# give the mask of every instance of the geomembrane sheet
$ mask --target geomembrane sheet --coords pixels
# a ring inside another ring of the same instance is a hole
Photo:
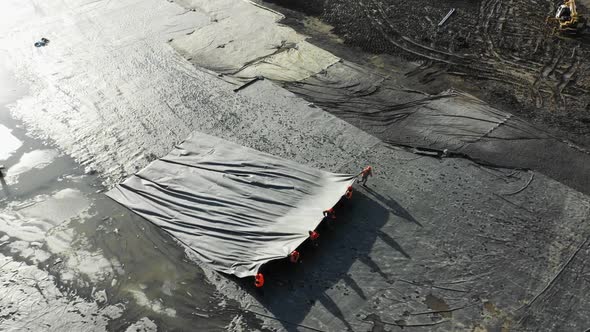
[[[285,258],[309,237],[309,231],[315,229],[323,218],[323,211],[335,205],[354,181],[355,176],[348,174],[336,174],[313,169],[278,157],[200,133],[195,133],[164,157],[154,162],[107,193],[108,196],[164,230],[196,252],[200,259],[214,270],[242,277],[255,275],[260,267],[268,261]]]

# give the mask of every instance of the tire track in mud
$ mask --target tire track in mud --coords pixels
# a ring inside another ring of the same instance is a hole
[[[496,51],[496,47],[488,32],[494,14],[498,12],[502,4],[501,0],[484,1],[482,4],[482,11],[479,15],[486,18],[483,24],[477,27],[485,31],[484,35],[487,43],[489,52],[493,54],[496,61],[492,60],[484,60],[483,63],[475,61],[475,57],[468,55],[462,55],[443,51],[430,47],[426,46],[414,41],[400,33],[389,21],[387,15],[381,6],[374,0],[367,0],[368,6],[363,1],[359,1],[358,5],[362,8],[364,15],[374,28],[380,32],[382,36],[394,46],[404,51],[421,58],[454,66],[455,70],[448,72],[464,76],[468,76],[479,79],[492,80],[508,84],[514,83],[514,75],[509,73],[519,72],[522,76],[533,68],[512,61],[503,57]],[[495,29],[501,31],[506,20],[505,14],[500,19],[503,23]],[[508,68],[501,70],[497,68],[498,60]],[[519,79],[520,87],[524,87],[527,83]],[[492,8],[489,12],[485,13],[487,8]],[[370,12],[378,13],[379,15],[374,15]],[[479,71],[479,75],[474,73]]]
[[[512,57],[512,60],[503,55],[490,33],[491,30],[494,30],[498,36],[505,35],[507,16],[513,5],[513,1],[510,1],[505,10],[501,11],[503,0],[484,0],[480,9],[480,17],[484,17],[483,23],[478,24],[477,28],[481,31],[483,39],[487,48],[486,50],[491,58],[485,60],[495,71],[511,77],[512,79],[517,78],[522,83],[526,83],[527,74],[538,70],[537,66],[529,62],[517,57]],[[495,26],[491,27],[492,21],[498,22]],[[503,42],[503,38],[500,38],[499,43]]]
[[[518,21],[518,28],[526,33],[514,36],[504,34],[508,15],[512,12],[512,17],[521,17],[514,14],[515,7],[514,0],[510,0],[504,11],[494,20],[494,12],[501,13],[498,9],[502,5],[502,0],[485,0],[481,7],[481,15],[486,17],[484,24],[484,34],[488,48],[498,62],[495,67],[502,67],[503,72],[509,71],[525,85],[530,85],[529,92],[534,105],[538,108],[543,107],[552,102],[554,109],[562,110],[566,108],[566,98],[563,91],[570,83],[575,84],[575,76],[580,62],[579,57],[574,56],[579,46],[575,46],[570,57],[565,57],[566,50],[562,48],[561,39],[555,46],[552,36],[542,29],[533,25]],[[538,51],[540,44],[547,50],[540,56],[540,61],[518,57],[512,54],[508,54],[514,61],[501,54],[502,50],[498,48],[489,32],[491,20],[496,21],[496,34],[501,42],[506,39],[517,39],[512,43],[519,44],[515,41],[523,40],[523,36],[540,36],[537,40],[534,53]],[[547,12],[552,13],[550,5]],[[487,14],[483,13],[487,10]]]
[[[425,70],[415,74],[416,81],[426,86],[437,85],[436,80],[457,76],[460,88],[474,94],[498,107],[508,109],[519,115],[554,128],[565,136],[582,144],[590,144],[590,136],[585,125],[590,119],[590,79],[585,78],[583,74],[590,66],[590,40],[587,36],[576,39],[556,36],[547,22],[546,17],[554,15],[559,0],[481,0],[474,2],[443,0],[436,2],[416,0],[409,4],[393,0],[326,0],[319,2],[308,0],[268,0],[280,5],[311,13],[334,27],[333,33],[344,41],[376,54],[385,53],[429,64]],[[437,26],[438,18],[442,18],[450,8],[456,8],[456,14],[442,27]],[[547,66],[554,67],[550,75],[542,75]],[[584,15],[589,11],[580,4],[579,9]]]
[[[391,25],[387,19],[387,16],[380,4],[374,0],[366,0],[377,8],[377,12],[380,14],[381,18],[396,34],[400,36],[400,38],[406,42],[410,45],[418,48],[424,52],[430,52],[434,54],[438,54],[440,56],[445,56],[449,58],[467,59],[466,56],[446,52],[429,47],[416,42],[415,42],[406,36],[401,35],[392,24]],[[365,12],[368,14],[367,18],[371,20],[377,18],[370,16],[369,12]],[[358,3],[362,5],[362,1]]]
[[[368,21],[375,29],[381,33],[382,37],[398,48],[413,55],[435,61],[454,65],[458,65],[460,60],[465,59],[464,57],[458,56],[453,54],[440,51],[417,43],[399,33],[394,26],[389,23],[386,15],[381,7],[374,0],[368,0],[368,2],[378,9],[372,9],[371,6],[367,6],[363,1],[359,1],[358,3]],[[380,13],[382,17],[377,17],[371,14],[371,10]],[[390,27],[389,31],[385,31],[384,26]],[[459,59],[458,62],[455,58]]]
[[[362,15],[374,30],[390,45],[413,57],[449,66],[446,70],[447,74],[480,80],[494,81],[509,87],[526,102],[537,107],[544,107],[550,110],[567,110],[569,101],[584,103],[580,98],[569,98],[581,94],[576,79],[581,63],[579,57],[565,57],[570,45],[566,45],[547,32],[547,27],[537,23],[543,16],[531,6],[540,6],[536,4],[523,4],[517,0],[482,0],[477,15],[477,22],[474,29],[481,39],[483,49],[482,58],[474,54],[460,54],[423,44],[406,35],[396,27],[396,22],[383,6],[383,2],[374,0],[363,0],[356,3]],[[553,4],[548,1],[543,4],[543,13],[552,12]],[[548,67],[552,69],[548,75],[545,71]]]

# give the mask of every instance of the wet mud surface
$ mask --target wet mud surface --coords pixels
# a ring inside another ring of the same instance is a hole
[[[3,127],[3,138],[10,137],[11,144],[2,146],[4,173],[0,195],[0,281],[2,285],[0,305],[0,325],[3,331],[134,331],[181,330],[192,324],[197,324],[206,330],[220,330],[229,325],[237,310],[218,296],[198,266],[187,260],[184,251],[166,234],[105,196],[105,187],[98,176],[86,170],[70,157],[63,154],[51,141],[31,138],[20,121],[13,119],[7,107],[28,91],[14,81],[11,73],[3,69],[0,76],[6,87],[1,94],[0,122]]]

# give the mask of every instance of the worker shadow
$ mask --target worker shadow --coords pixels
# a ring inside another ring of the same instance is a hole
[[[404,208],[396,201],[390,197],[386,197],[380,194],[371,188],[367,186],[363,186],[363,190],[367,192],[367,194],[389,209],[390,212],[395,215],[406,220],[414,223],[423,228],[423,225],[417,220]]]
[[[288,331],[297,331],[303,328],[313,330],[319,328],[312,323],[315,319],[330,322],[333,316],[337,321],[328,324],[328,330],[346,329],[353,330],[349,322],[355,319],[351,311],[357,306],[343,305],[352,302],[362,304],[370,297],[370,281],[374,278],[382,278],[391,283],[391,276],[380,267],[370,255],[376,241],[381,240],[406,259],[411,259],[410,254],[404,250],[396,240],[380,229],[389,221],[391,211],[371,197],[356,190],[351,201],[343,200],[335,207],[337,220],[324,220],[318,229],[320,236],[317,246],[307,242],[300,247],[301,259],[299,263],[293,264],[286,259],[267,263],[261,270],[267,281],[262,289],[255,289],[251,278],[242,279],[243,287],[251,292],[259,301],[265,310],[258,308],[260,314],[273,316]],[[363,272],[358,275],[353,271],[359,268],[355,263],[361,263],[360,268]],[[371,271],[370,276],[365,275],[367,268]]]

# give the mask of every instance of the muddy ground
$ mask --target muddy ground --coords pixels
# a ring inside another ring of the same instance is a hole
[[[329,32],[348,46],[354,46],[371,54],[387,54],[422,63],[419,82],[431,89],[443,88],[445,80],[451,86],[472,93],[494,106],[513,113],[580,144],[590,146],[590,94],[590,80],[586,77],[590,64],[590,38],[585,35],[575,38],[558,36],[553,31],[553,27],[545,22],[546,17],[554,13],[557,1],[496,0],[458,1],[453,0],[429,1],[363,0],[359,1],[337,0],[314,1],[310,0],[289,1],[273,0],[274,8],[287,14],[286,23],[311,35],[319,42],[326,42],[325,32]],[[297,12],[287,10],[292,9],[311,15],[332,26],[333,30],[319,30],[297,18]],[[451,8],[457,9],[442,27],[437,26]],[[578,4],[579,13],[587,13],[586,3],[582,2]],[[336,53],[334,43],[330,50]]]

